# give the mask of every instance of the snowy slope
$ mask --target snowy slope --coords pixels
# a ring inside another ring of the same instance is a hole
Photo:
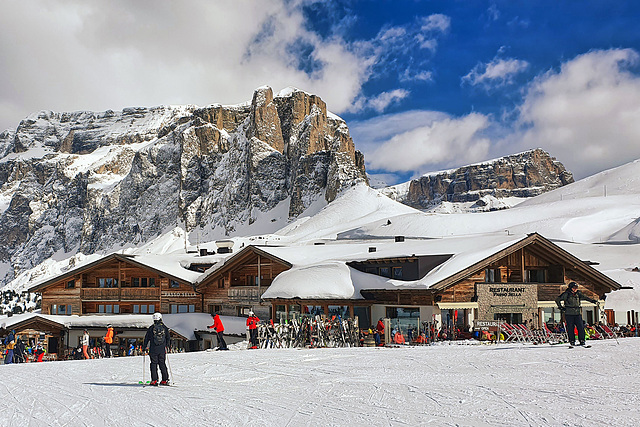
[[[636,426],[640,415],[640,376],[631,374],[640,368],[638,360],[628,356],[640,353],[640,339],[625,338],[617,346],[614,340],[594,342],[591,349],[568,349],[564,346],[492,345],[438,345],[427,347],[253,350],[172,354],[167,358],[176,387],[141,387],[137,382],[149,377],[148,358],[136,357],[0,366],[0,426],[183,426],[187,425],[244,426],[298,426],[302,425],[369,426],[431,425],[438,426]]]

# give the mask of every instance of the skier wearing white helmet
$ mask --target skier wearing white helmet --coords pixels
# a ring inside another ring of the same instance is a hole
[[[169,377],[166,362],[166,351],[170,344],[169,329],[162,323],[162,314],[157,312],[152,315],[154,323],[148,328],[143,344],[144,349],[149,343],[149,350],[151,377],[151,381],[150,385],[154,386],[158,386],[158,368],[159,366],[162,378],[159,385],[168,385]]]

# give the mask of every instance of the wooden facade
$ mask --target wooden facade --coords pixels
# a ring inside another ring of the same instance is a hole
[[[204,312],[217,313],[222,315],[239,316],[246,315],[251,309],[262,318],[272,316],[270,304],[265,304],[262,300],[262,295],[268,288],[277,275],[291,268],[291,264],[272,255],[254,246],[248,246],[230,259],[221,267],[211,273],[196,285],[196,289],[203,294]]]
[[[114,254],[88,265],[71,271],[30,289],[30,292],[39,292],[42,296],[42,313],[47,314],[69,315],[74,314],[140,314],[158,312],[164,313],[195,312],[202,312],[202,297],[195,290],[192,284],[183,279],[172,276],[140,263],[133,257],[118,254]]]

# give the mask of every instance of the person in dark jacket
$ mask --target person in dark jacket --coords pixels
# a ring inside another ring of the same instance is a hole
[[[561,295],[557,297],[555,301],[558,307],[565,315],[566,329],[569,341],[572,346],[575,342],[575,333],[574,328],[577,328],[579,342],[583,347],[585,344],[585,331],[581,311],[580,300],[586,300],[593,303],[597,303],[597,301],[588,297],[580,291],[578,289],[578,284],[575,282],[570,282],[568,288]]]
[[[26,349],[24,343],[20,337],[16,335],[16,343],[14,351],[14,359],[15,359],[17,363],[23,363],[27,361],[26,353]]]
[[[9,334],[7,336],[4,341],[4,343],[6,347],[7,353],[5,357],[5,364],[10,364],[14,362],[15,335],[15,331],[11,330]]]
[[[162,377],[159,385],[168,385],[169,377],[166,362],[166,351],[170,344],[170,340],[169,329],[162,323],[162,313],[155,312],[153,315],[154,324],[149,327],[145,336],[142,348],[146,348],[149,344],[149,349],[151,377],[151,381],[150,385],[154,386],[158,386],[158,368],[159,366]]]
[[[218,350],[228,350],[224,337],[223,333],[224,331],[224,327],[222,323],[218,314],[214,314],[216,315],[212,315],[214,321],[213,325],[207,327],[210,329],[212,329],[217,333],[218,346]]]

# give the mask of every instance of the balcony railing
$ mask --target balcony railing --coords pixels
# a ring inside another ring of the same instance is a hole
[[[121,300],[155,300],[159,299],[160,295],[160,288],[154,288],[121,288]]]
[[[82,288],[82,300],[127,300],[131,301],[136,300],[158,300],[160,297],[160,288],[156,287],[152,288]]]
[[[252,287],[246,286],[248,287],[233,287],[228,290],[228,297],[230,301],[235,302],[254,302],[258,301],[267,288],[262,286],[261,288],[250,286]]]
[[[82,300],[119,300],[119,288],[82,288]]]

